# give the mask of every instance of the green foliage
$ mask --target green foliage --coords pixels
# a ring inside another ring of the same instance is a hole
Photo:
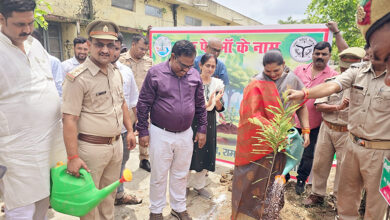
[[[260,127],[257,132],[258,136],[252,138],[258,139],[258,144],[254,144],[254,148],[252,153],[259,154],[263,154],[264,151],[269,151],[261,147],[265,145],[273,149],[275,156],[277,152],[282,152],[291,157],[294,158],[286,152],[284,150],[289,147],[289,145],[287,137],[293,127],[292,119],[295,112],[300,108],[300,104],[292,104],[288,106],[286,101],[283,104],[278,96],[278,101],[281,107],[269,106],[265,109],[274,115],[273,119],[269,120],[263,117],[262,120],[267,123],[264,123],[257,118],[253,118],[247,119],[252,123]],[[287,94],[285,91],[283,94],[283,99],[287,100]]]
[[[267,155],[266,158],[270,159],[271,167],[269,168],[259,163],[252,161],[252,163],[262,167],[268,171],[268,176],[256,180],[252,184],[265,180],[267,181],[265,191],[266,193],[271,183],[272,170],[273,170],[277,153],[282,152],[288,156],[294,159],[294,157],[286,152],[285,149],[291,145],[288,142],[288,135],[293,127],[292,118],[294,113],[300,108],[300,104],[293,104],[287,105],[288,100],[287,97],[287,90],[282,94],[284,102],[283,104],[278,96],[277,98],[279,103],[279,107],[271,106],[267,107],[266,110],[274,115],[273,119],[269,120],[263,117],[262,121],[257,118],[248,119],[250,122],[260,127],[257,132],[258,136],[252,138],[258,139],[258,144],[253,144],[253,153],[258,154],[264,154],[267,149],[263,149],[264,144],[269,147],[273,149],[272,155]],[[267,192],[261,200],[265,201],[267,194]],[[261,199],[255,196],[253,198]]]
[[[226,122],[233,124],[238,124],[239,118],[237,118],[238,113],[236,109],[237,108],[231,107],[224,113],[224,114]]]
[[[358,29],[356,25],[356,20],[355,15],[357,7],[359,0],[312,0],[308,7],[306,11],[310,23],[326,23],[330,21],[334,21],[338,23],[338,27],[349,46],[354,47],[361,47],[365,45],[365,41],[363,37]],[[333,43],[335,49],[333,55],[338,54],[335,43]],[[333,56],[333,58],[338,58]]]
[[[228,113],[230,109],[230,104],[231,98],[235,91],[236,92],[241,92],[244,87],[249,83],[251,79],[257,72],[257,71],[248,67],[243,67],[244,59],[244,55],[242,54],[237,54],[234,56],[228,58],[225,63],[229,77],[230,85],[225,87],[225,92],[228,98],[226,108]]]
[[[227,69],[227,71],[229,74],[229,82],[230,80],[229,88],[235,91],[239,91],[243,89],[250,81],[253,75],[257,74],[256,70],[253,70],[247,67],[243,68],[244,56],[243,54],[236,54],[236,56],[230,57],[226,60],[225,64]],[[240,39],[236,40],[239,41]]]
[[[49,3],[45,0],[37,0],[36,2],[37,6],[34,12],[34,27],[36,28],[43,27],[46,31],[48,27],[48,23],[45,19],[44,16],[53,11]]]
[[[288,20],[278,20],[278,24],[305,24],[310,23],[310,22],[308,18],[300,20],[296,20],[291,17],[293,16],[290,16],[286,19]]]

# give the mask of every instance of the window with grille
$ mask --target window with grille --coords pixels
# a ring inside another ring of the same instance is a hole
[[[112,6],[113,6],[129,10],[134,11],[134,0],[112,0],[111,3],[112,1]]]
[[[39,31],[42,38],[43,39],[39,39],[44,47],[48,52],[50,54],[56,57],[61,60],[63,59],[63,53],[62,55],[63,50],[62,45],[61,31],[61,27],[60,23],[50,22],[47,30],[40,28],[37,30]]]
[[[163,12],[162,8],[154,7],[156,6],[145,5],[145,14],[148,15],[156,17],[162,18],[162,13],[163,15],[162,10]]]
[[[185,16],[185,23],[186,25],[195,26],[200,26],[202,25],[202,21],[199,19],[193,17],[187,16]]]

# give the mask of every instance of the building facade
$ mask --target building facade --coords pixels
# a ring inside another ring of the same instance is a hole
[[[53,55],[62,60],[68,59],[73,56],[73,39],[77,36],[82,36],[86,37],[85,29],[87,24],[94,19],[102,19],[114,21],[119,27],[124,36],[125,40],[124,44],[129,48],[131,44],[132,35],[141,33],[145,33],[149,25],[156,27],[193,26],[231,26],[243,25],[248,26],[261,25],[261,23],[232,10],[211,0],[46,0],[52,8],[52,12],[45,17],[49,24],[48,30],[40,30],[43,36],[43,43],[46,49]]]

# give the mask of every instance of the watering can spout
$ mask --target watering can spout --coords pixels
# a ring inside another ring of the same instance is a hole
[[[98,203],[98,204],[117,188],[120,184],[124,182],[128,182],[132,180],[132,174],[130,170],[126,169],[123,171],[122,178],[119,180],[118,180],[111,184],[97,191],[97,195],[96,196],[97,198],[101,198]]]
[[[113,183],[99,190],[96,190],[93,196],[96,198],[96,201],[91,201],[91,204],[95,204],[96,202],[96,206],[103,200],[119,186],[120,184],[119,180],[118,180]]]
[[[67,174],[66,169],[67,169],[66,165],[60,165],[51,169],[51,193],[50,198],[51,206],[57,211],[66,214],[80,217],[85,215],[93,209],[122,183],[132,179],[132,173],[128,170],[124,170],[122,178],[107,186],[100,190],[96,188],[90,173],[83,169],[80,169],[80,178],[75,177]]]
[[[286,150],[286,152],[290,155],[287,158],[285,167],[282,173],[283,176],[287,175],[300,161],[301,160],[304,149],[303,144],[303,140],[296,128],[291,128],[291,132],[288,136],[289,141],[290,145]]]

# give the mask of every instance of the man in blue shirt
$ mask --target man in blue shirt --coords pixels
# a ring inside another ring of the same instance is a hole
[[[225,65],[219,58],[217,64],[214,74],[212,76],[220,79],[224,81],[225,86],[229,85],[229,80],[227,70]],[[222,46],[222,41],[219,39],[215,38],[211,38],[210,40],[209,38],[208,44],[206,48],[206,53],[209,53],[214,55],[218,58],[221,52]],[[200,55],[195,58],[194,64],[194,68],[196,68],[200,73],[200,69],[199,64],[200,60],[203,55]]]
[[[65,73],[61,65],[61,61],[56,57],[51,55],[52,54],[48,54],[51,66],[51,69],[53,77],[54,82],[58,92],[59,96],[62,97],[62,81],[63,83]],[[38,40],[43,46],[43,39],[41,33],[37,30],[35,29],[31,34],[31,36]]]

